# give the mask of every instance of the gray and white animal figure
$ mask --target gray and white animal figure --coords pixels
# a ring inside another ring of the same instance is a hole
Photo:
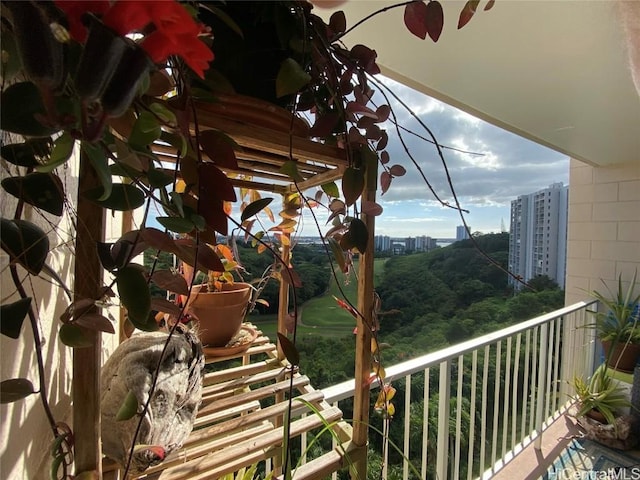
[[[200,341],[195,333],[179,325],[170,340],[159,369],[158,380],[138,436],[129,472],[135,474],[161,462],[172,451],[180,448],[192,430],[202,395],[202,374],[204,367],[204,358]],[[145,403],[148,399],[154,373],[160,360],[163,348],[168,336],[167,332],[145,332],[133,336],[120,344],[104,365],[101,375],[101,400],[102,446],[103,453],[125,467],[135,432]],[[130,390],[138,401],[138,413],[128,420],[117,421],[116,416]]]

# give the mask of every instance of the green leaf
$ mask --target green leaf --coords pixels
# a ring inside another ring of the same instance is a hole
[[[99,178],[103,188],[103,194],[96,200],[103,201],[109,198],[112,192],[113,183],[112,182],[112,177],[107,158],[103,149],[98,146],[86,142],[82,142],[82,149],[89,159],[91,164],[93,167]]]
[[[36,167],[46,162],[50,155],[53,142],[49,136],[44,138],[38,138],[30,139],[22,143],[5,145],[1,146],[0,154],[6,161],[15,165],[25,167]]]
[[[242,222],[255,215],[270,204],[273,200],[273,198],[261,198],[251,203],[245,207],[241,214],[241,222]]]
[[[36,119],[36,115],[44,115],[45,110],[37,87],[31,82],[27,81],[13,84],[4,90],[1,95],[0,123],[2,126],[2,130],[27,136],[40,137],[49,136],[58,131],[56,128],[43,125]]]
[[[289,362],[293,365],[299,365],[300,361],[300,356],[298,351],[294,344],[284,335],[279,332],[277,334],[280,346],[285,356]]]
[[[322,190],[331,198],[335,198],[339,197],[339,190],[337,184],[334,182],[330,182],[321,185]]]
[[[64,188],[60,179],[54,173],[42,173],[34,172],[21,177],[10,177],[3,179],[1,183],[3,188],[12,195],[42,210],[58,216],[62,216],[64,205]]]
[[[2,249],[8,253],[12,262],[17,262],[33,275],[38,275],[42,269],[49,251],[49,241],[46,233],[34,224],[25,220],[9,220],[4,218],[0,220],[0,242]]]
[[[149,108],[158,117],[164,122],[173,125],[175,125],[177,122],[175,114],[169,109],[165,106],[159,103],[152,103]]]
[[[115,417],[116,421],[124,421],[128,420],[132,418],[136,415],[138,407],[138,400],[133,392],[129,391],[118,411]]]
[[[46,164],[38,166],[36,169],[38,172],[47,173],[52,171],[59,166],[64,164],[71,156],[75,142],[71,135],[67,132],[65,132],[55,140],[50,156],[49,160]]]
[[[29,296],[7,305],[2,305],[0,308],[0,333],[11,338],[17,339],[19,338],[22,325],[25,318],[28,313],[32,300]]]
[[[349,233],[354,246],[360,253],[364,254],[366,250],[368,242],[369,237],[367,228],[364,222],[360,219],[354,218],[350,223],[349,229]]]
[[[135,326],[147,324],[151,310],[151,297],[147,281],[141,270],[135,266],[131,265],[119,270],[116,276],[116,282],[121,302],[127,309],[129,319]]]
[[[287,58],[282,63],[276,78],[276,96],[279,98],[287,95],[296,93],[311,81],[311,76],[302,68],[298,62],[291,58]]]
[[[147,177],[150,185],[155,188],[160,188],[164,187],[173,183],[173,178],[161,170],[154,168],[150,168],[147,173]]]
[[[364,171],[361,169],[357,169],[350,167],[346,169],[342,179],[342,190],[347,206],[353,205],[360,196],[364,187]]]
[[[329,237],[328,240],[329,245],[334,257],[340,268],[344,273],[345,267],[346,264],[343,250],[340,246],[338,242],[333,237]]]
[[[162,132],[160,124],[156,118],[151,112],[143,111],[137,119],[134,125],[128,141],[129,145],[138,149],[143,149],[160,137]]]
[[[105,208],[121,211],[126,211],[133,210],[143,205],[145,201],[145,194],[141,190],[130,184],[115,183],[112,187],[111,195],[105,200],[99,200],[103,193],[103,187],[97,187],[86,192],[84,194],[88,199],[100,205]]]
[[[305,180],[300,174],[297,166],[297,162],[292,160],[286,160],[280,169],[280,172],[287,175],[296,182],[301,182]]]
[[[74,348],[85,348],[93,345],[92,339],[87,335],[87,331],[80,327],[72,324],[64,324],[60,327],[59,334],[60,341],[65,345]]]
[[[0,403],[3,404],[11,403],[22,399],[34,393],[36,393],[32,383],[28,379],[22,378],[15,378],[0,382]]]
[[[164,227],[168,230],[178,233],[186,233],[191,232],[194,228],[194,223],[190,220],[185,218],[179,217],[157,217],[157,221]]]

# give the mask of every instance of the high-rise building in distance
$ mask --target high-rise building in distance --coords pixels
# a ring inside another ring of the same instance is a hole
[[[568,199],[568,187],[559,182],[553,184],[548,188],[526,195],[522,195],[511,202],[509,257],[508,267],[510,271],[525,281],[539,275],[547,275],[563,288],[565,284],[567,234]],[[518,289],[520,284],[510,277],[508,281]]]

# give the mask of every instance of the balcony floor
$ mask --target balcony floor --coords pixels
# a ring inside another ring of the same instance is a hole
[[[570,478],[574,479],[601,478],[640,478],[640,449],[622,452],[602,446],[597,447],[599,451],[610,452],[606,463],[602,463],[604,471],[615,469],[621,477],[610,477],[599,469],[591,469],[587,465],[598,464],[598,458],[591,458],[588,449],[578,454],[570,454],[575,439],[582,437],[583,431],[574,417],[564,414],[559,417],[543,432],[541,450],[536,450],[532,443],[519,453],[491,478],[498,480],[531,480],[544,478],[551,480]],[[554,473],[548,469],[562,458],[570,465],[566,470],[561,467]],[[624,475],[625,468],[627,477]]]

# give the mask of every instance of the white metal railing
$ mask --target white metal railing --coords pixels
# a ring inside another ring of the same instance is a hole
[[[590,375],[593,369],[595,341],[592,329],[579,328],[589,323],[586,310],[594,307],[595,302],[581,302],[477,338],[401,363],[386,367],[386,380],[393,381],[400,394],[395,398],[396,414],[392,422],[402,424],[404,440],[396,443],[403,451],[401,455],[383,451],[382,477],[386,480],[389,468],[401,469],[403,479],[416,478],[408,464],[407,459],[420,471],[420,478],[452,479],[481,477],[489,478],[520,450],[532,442],[539,448],[544,427],[567,408],[570,393],[568,384],[574,375]],[[354,394],[354,380],[324,388],[325,401],[343,407]],[[422,430],[418,441],[411,441],[411,410],[422,403]],[[411,399],[411,387],[422,384],[421,398]],[[378,444],[371,435],[370,448]],[[399,391],[404,388],[404,402]],[[373,415],[371,425],[379,420]]]

